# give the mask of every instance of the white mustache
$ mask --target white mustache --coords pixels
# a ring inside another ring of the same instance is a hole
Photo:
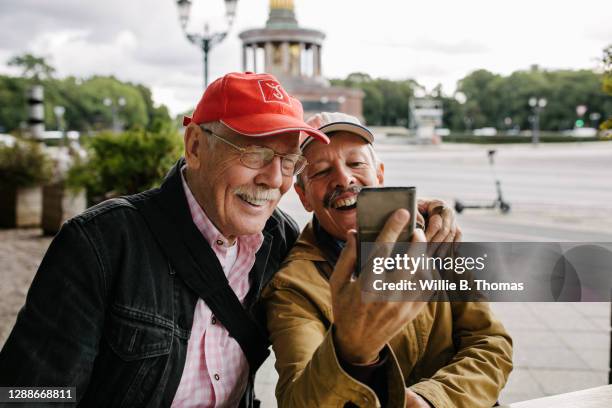
[[[255,186],[256,187],[248,186],[238,186],[233,192],[234,194],[244,196],[250,200],[257,201],[266,201],[279,200],[282,194],[279,189],[268,189],[263,187]]]

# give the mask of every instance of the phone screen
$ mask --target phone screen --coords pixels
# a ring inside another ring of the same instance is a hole
[[[361,254],[361,243],[371,242],[375,242],[390,215],[398,209],[403,208],[408,210],[411,215],[411,220],[401,233],[397,242],[409,242],[416,225],[416,187],[364,187],[360,192],[357,198],[358,249],[358,264],[356,269],[359,269]]]

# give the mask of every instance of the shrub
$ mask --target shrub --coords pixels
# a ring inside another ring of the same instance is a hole
[[[182,144],[178,132],[171,130],[165,130],[155,133],[139,130],[134,130],[121,133],[104,132],[90,138],[85,143],[89,158],[77,160],[68,172],[67,183],[68,187],[73,188],[86,187],[91,202],[97,202],[109,197],[136,193],[153,187],[159,184],[174,162],[180,157]]]
[[[38,184],[42,184],[50,179],[52,171],[52,163],[42,149],[39,143],[23,140],[19,140],[11,146],[6,146],[0,143],[0,186],[7,187],[29,187]]]

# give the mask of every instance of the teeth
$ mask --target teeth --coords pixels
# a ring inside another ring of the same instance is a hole
[[[251,197],[240,195],[241,198],[251,204],[257,206],[261,206],[267,203],[268,200],[262,199],[257,199],[253,197]]]
[[[346,207],[350,206],[356,203],[356,196],[355,196],[344,199],[342,199],[335,201],[332,205],[332,207],[338,209],[336,208]]]

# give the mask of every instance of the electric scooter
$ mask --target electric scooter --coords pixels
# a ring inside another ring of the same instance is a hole
[[[494,164],[494,158],[496,150],[492,149],[488,151],[488,158],[492,173],[495,183],[497,194],[497,198],[490,204],[467,204],[458,199],[455,200],[455,211],[458,213],[462,213],[466,209],[492,209],[499,208],[501,212],[505,214],[509,212],[511,208],[510,203],[503,199],[501,187],[501,183],[496,174]]]

